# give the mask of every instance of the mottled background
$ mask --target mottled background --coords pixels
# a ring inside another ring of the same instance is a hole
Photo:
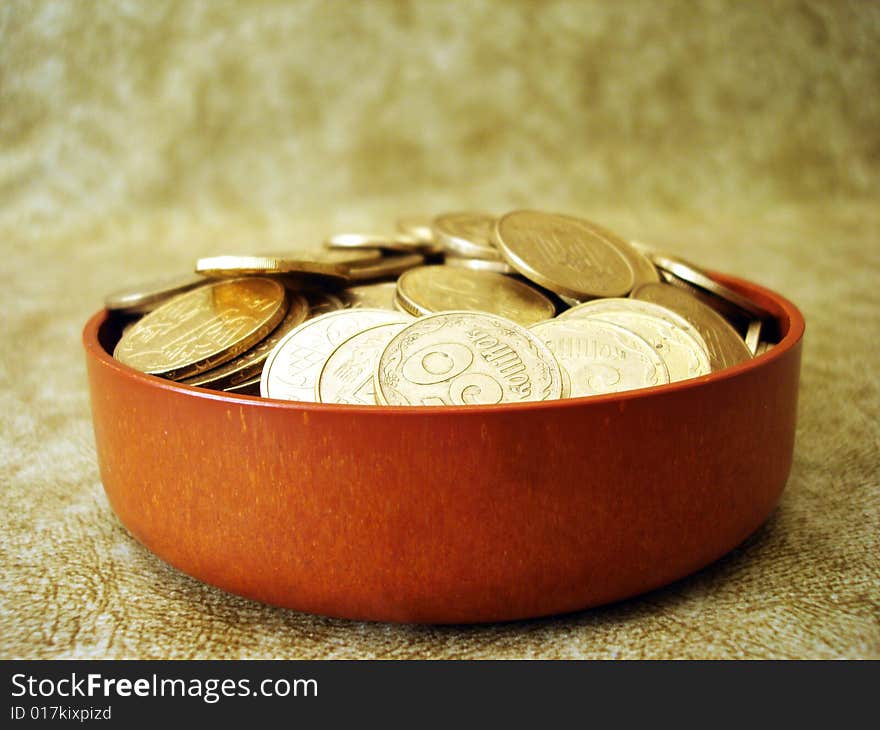
[[[0,656],[83,657],[342,656],[555,657],[880,657],[880,569],[877,556],[880,397],[876,380],[877,292],[880,276],[880,2],[296,2],[6,2],[0,3],[0,303],[4,317],[0,426],[3,432],[0,557]],[[106,505],[96,467],[78,330],[106,292],[128,282],[189,268],[195,255],[311,243],[340,227],[390,225],[396,214],[474,207],[499,211],[522,205],[581,212],[621,232],[776,288],[803,308],[808,324],[795,466],[781,506],[763,529],[731,557],[669,588],[615,606],[553,619],[475,628],[400,627],[333,621],[260,606],[201,585],[163,565],[129,537]]]

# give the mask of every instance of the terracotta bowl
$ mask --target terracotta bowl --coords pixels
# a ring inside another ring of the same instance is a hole
[[[312,613],[368,620],[441,623],[498,621],[572,611],[633,596],[686,576],[730,551],[760,526],[778,501],[789,474],[794,443],[803,318],[795,306],[771,291],[733,277],[716,275],[717,280],[749,296],[775,315],[782,341],[768,353],[736,367],[696,379],[622,394],[530,404],[460,407],[369,407],[298,403],[224,394],[181,385],[129,369],[109,356],[120,332],[104,310],[91,317],[83,333],[100,472],[108,498],[120,520],[140,542],[167,562],[198,579],[243,596]]]

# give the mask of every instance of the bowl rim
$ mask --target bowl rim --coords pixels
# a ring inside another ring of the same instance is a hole
[[[171,381],[136,370],[120,362],[104,349],[99,338],[100,329],[111,317],[107,309],[101,309],[88,319],[82,333],[82,341],[88,357],[120,376],[159,390],[199,399],[280,411],[329,413],[383,416],[410,416],[440,413],[459,416],[482,416],[492,414],[602,406],[699,389],[749,373],[783,357],[801,341],[805,330],[805,322],[802,314],[794,304],[780,294],[747,280],[713,271],[707,271],[712,278],[747,294],[758,293],[780,310],[775,316],[786,331],[781,340],[769,351],[737,365],[702,376],[660,385],[613,393],[535,402],[458,406],[398,406],[319,403],[283,400],[215,391]]]

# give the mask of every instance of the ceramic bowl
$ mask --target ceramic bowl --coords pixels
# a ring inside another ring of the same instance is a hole
[[[119,327],[103,310],[89,320],[83,333],[101,478],[114,511],[133,536],[168,563],[201,580],[242,596],[315,614],[383,621],[447,623],[497,621],[567,612],[626,598],[682,578],[724,555],[757,529],[776,505],[789,474],[794,444],[803,319],[796,307],[776,293],[739,279],[715,274],[714,278],[746,295],[774,314],[782,339],[774,349],[746,363],[696,379],[612,395],[528,404],[458,407],[368,407],[290,402],[227,394],[181,385],[133,370],[110,357]]]

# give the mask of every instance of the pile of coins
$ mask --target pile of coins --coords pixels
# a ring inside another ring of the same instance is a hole
[[[193,276],[112,294],[105,304],[123,328],[113,356],[130,367],[191,386],[286,400],[367,405],[445,406],[539,401],[619,392],[703,376],[750,359],[772,347],[777,335],[772,314],[690,263],[625,240],[591,221],[567,215],[521,210],[498,217],[478,212],[400,219],[397,232],[381,234],[348,233],[330,236],[321,248],[261,256],[228,255],[199,259]]]

